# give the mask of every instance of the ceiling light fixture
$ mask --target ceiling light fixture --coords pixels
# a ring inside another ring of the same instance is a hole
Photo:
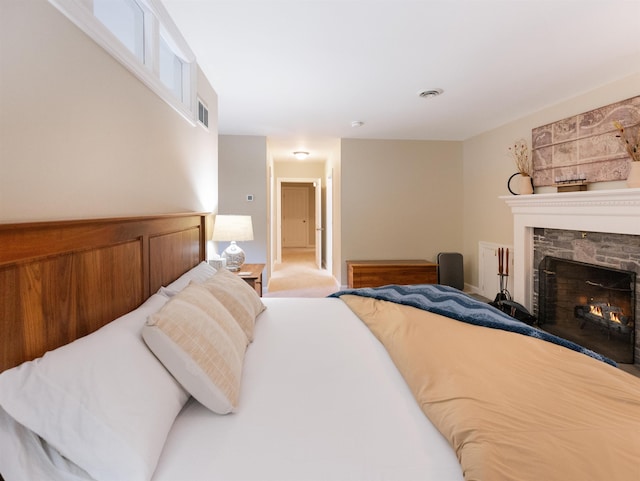
[[[443,90],[439,88],[435,89],[425,90],[418,93],[420,97],[428,99],[436,97],[442,94]]]
[[[300,160],[304,160],[305,159],[309,156],[309,152],[303,151],[296,151],[292,153],[294,155],[296,159]]]
[[[360,121],[353,121],[352,120],[351,125],[353,128],[357,128],[363,126],[364,124],[364,122]]]

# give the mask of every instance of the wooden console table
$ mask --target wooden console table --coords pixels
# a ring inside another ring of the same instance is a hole
[[[348,288],[375,287],[390,284],[433,284],[437,283],[437,273],[438,265],[434,263],[423,260],[367,260],[363,261],[347,261],[348,283]]]

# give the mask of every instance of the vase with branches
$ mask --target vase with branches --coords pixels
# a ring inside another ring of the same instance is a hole
[[[514,160],[516,167],[521,175],[526,176],[532,176],[532,163],[528,144],[525,139],[518,139],[513,145],[509,147],[509,151]]]
[[[620,139],[632,161],[636,162],[640,162],[640,149],[639,145],[640,137],[640,127],[638,127],[637,132],[635,136],[630,133],[629,130],[624,127],[620,121],[614,121],[613,124],[618,132],[616,136]]]
[[[520,184],[519,194],[533,194],[533,182],[531,177],[533,172],[532,161],[528,144],[525,139],[518,139],[513,145],[509,147],[509,152],[514,160],[518,172],[512,175],[507,182],[507,187],[510,192],[517,195],[511,188],[510,185],[511,181],[515,176],[520,175]]]
[[[618,132],[616,136],[620,139],[631,160],[629,173],[626,180],[628,188],[629,187],[635,188],[640,187],[640,150],[639,146],[640,136],[640,125],[637,129],[635,136],[629,132],[629,129],[624,127],[620,121],[614,121],[613,124],[617,131]]]

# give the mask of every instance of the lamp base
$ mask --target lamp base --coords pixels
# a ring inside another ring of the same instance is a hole
[[[226,267],[229,271],[236,272],[240,270],[245,261],[245,254],[243,250],[237,245],[235,241],[231,241],[230,245],[224,250],[221,257],[226,259]]]

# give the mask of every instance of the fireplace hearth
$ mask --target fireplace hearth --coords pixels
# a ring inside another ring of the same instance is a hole
[[[538,295],[538,323],[542,329],[591,349],[621,363],[634,363],[635,329],[635,294],[636,272],[617,269],[550,256],[545,256],[539,264],[538,273],[539,284]]]

